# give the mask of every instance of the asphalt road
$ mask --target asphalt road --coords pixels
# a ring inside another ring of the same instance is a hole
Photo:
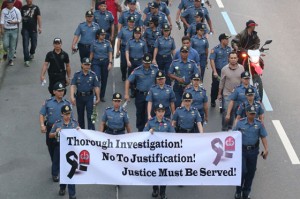
[[[8,67],[0,92],[0,128],[0,199],[9,199],[30,198],[35,199],[43,198],[47,199],[58,198],[58,184],[52,182],[50,174],[50,161],[45,142],[45,136],[41,134],[39,130],[38,113],[43,100],[49,97],[47,88],[40,85],[39,76],[46,53],[52,49],[52,41],[54,37],[61,37],[63,42],[63,49],[69,53],[71,59],[72,73],[80,69],[79,54],[71,55],[70,48],[74,32],[79,22],[84,21],[84,13],[89,7],[89,1],[75,0],[41,0],[35,1],[41,9],[43,21],[43,32],[38,39],[38,49],[34,60],[29,68],[24,67],[20,38],[15,66]],[[297,155],[300,150],[298,127],[299,122],[298,115],[300,99],[298,81],[300,71],[297,65],[297,59],[300,48],[297,42],[300,34],[299,22],[297,19],[299,15],[300,2],[295,0],[279,1],[266,0],[238,1],[223,1],[224,8],[219,8],[215,0],[211,0],[213,7],[209,9],[215,32],[209,39],[211,48],[218,43],[218,35],[223,32],[230,33],[228,28],[221,14],[223,10],[227,12],[237,32],[244,28],[247,19],[254,19],[259,25],[257,29],[262,42],[268,39],[273,39],[269,52],[265,58],[265,67],[263,80],[265,89],[274,110],[270,112],[266,112],[265,125],[269,134],[268,138],[270,154],[265,162],[260,157],[251,195],[253,199],[280,199],[285,198],[289,199],[298,198],[300,194],[299,186],[300,172],[300,165],[292,163],[272,122],[274,120],[280,121]],[[151,187],[141,186],[123,186],[116,192],[115,186],[87,185],[78,185],[77,190],[78,198],[124,199],[151,198]],[[190,199],[199,198],[210,199],[214,198],[231,199],[235,191],[234,187],[224,187],[196,186],[194,187],[167,187],[167,194],[169,198],[180,199]],[[108,100],[113,92],[113,81],[115,84],[115,90],[124,93],[124,85],[121,80],[119,68],[115,68],[110,74],[106,97]],[[215,132],[221,129],[221,117],[217,109],[209,108],[209,123],[205,128],[205,132]],[[127,106],[133,127],[135,126],[135,108],[133,101]],[[172,34],[175,38],[179,49],[183,33],[174,27]],[[204,84],[210,94],[210,68],[206,73]],[[171,10],[174,21],[179,0],[175,0]],[[110,106],[109,100],[98,107],[101,116],[105,107]],[[145,1],[141,1],[145,6]]]

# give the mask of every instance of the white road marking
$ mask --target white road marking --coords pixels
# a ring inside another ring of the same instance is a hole
[[[224,8],[224,6],[221,0],[216,0],[217,4],[219,8]]]
[[[117,48],[118,37],[117,39],[116,37],[114,49],[114,53],[113,57],[114,55],[114,60],[113,64],[114,64],[112,69],[112,73],[113,85],[112,84],[113,88],[113,93],[114,93],[116,92],[115,87],[114,73],[115,69],[116,68],[120,67],[120,57],[118,58],[116,58]]]
[[[282,126],[280,121],[278,120],[272,120],[273,124],[274,125],[281,140],[291,161],[293,165],[294,164],[300,164],[299,158],[298,157],[285,131]]]

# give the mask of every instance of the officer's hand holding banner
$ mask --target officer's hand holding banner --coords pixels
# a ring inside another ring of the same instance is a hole
[[[241,177],[241,132],[230,132],[198,134],[164,133],[155,133],[143,132],[120,135],[111,135],[89,130],[80,130],[80,134],[76,129],[63,129],[60,135],[60,175],[61,183],[66,184],[97,184],[140,185],[240,185]]]

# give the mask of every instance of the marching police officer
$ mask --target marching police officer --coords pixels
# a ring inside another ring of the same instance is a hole
[[[122,75],[122,81],[125,81],[126,79],[127,67],[126,54],[125,56],[126,46],[127,42],[133,37],[134,25],[135,18],[132,16],[130,16],[127,18],[128,26],[121,27],[123,28],[119,31],[117,38],[118,36],[117,49],[116,56],[118,57],[121,55],[120,61],[121,65],[120,67]]]
[[[158,6],[158,10],[165,14],[171,27],[172,27],[172,22],[169,9],[166,3],[161,1],[162,0],[154,0],[153,2],[149,2],[147,6],[145,8],[143,12],[144,13],[143,18],[144,19],[145,19],[147,14],[150,12],[151,12],[152,5],[154,5],[151,3],[156,3]]]
[[[167,75],[170,66],[172,62],[172,56],[174,56],[176,47],[174,38],[170,36],[170,27],[168,24],[164,24],[162,30],[162,36],[158,37],[154,44],[153,63],[153,64],[157,64],[159,68],[159,70],[163,70]],[[171,86],[171,82],[169,78],[167,77],[166,83]]]
[[[99,10],[94,11],[94,22],[96,22],[99,26],[100,29],[104,29],[107,34],[106,35],[105,39],[112,41],[114,37],[114,18],[111,12],[107,10],[107,8],[106,1],[101,1],[97,4],[99,8]]]
[[[82,66],[82,70],[75,73],[71,83],[70,96],[70,97],[72,104],[77,106],[78,121],[79,123],[80,128],[84,129],[85,127],[84,117],[85,113],[85,108],[87,113],[88,129],[90,129],[95,130],[95,126],[92,122],[91,117],[93,110],[93,105],[97,105],[100,100],[100,96],[99,98],[100,91],[98,79],[96,75],[93,71],[90,70],[91,64],[90,59],[88,58],[83,58],[81,68]],[[94,94],[96,98],[96,100],[94,100],[94,99]]]
[[[156,39],[162,35],[161,28],[158,27],[158,18],[155,16],[154,16],[149,19],[149,27],[146,28],[144,33],[143,35],[144,40],[145,38],[147,45],[148,51],[153,57],[154,50],[154,46]]]
[[[239,105],[238,109],[236,113],[237,116],[235,120],[235,124],[242,118],[246,117],[246,108],[249,106],[254,106],[255,108],[256,114],[256,118],[258,118],[263,124],[264,116],[264,110],[261,105],[260,102],[254,100],[255,96],[255,90],[252,88],[246,88],[245,93],[245,95],[247,100]]]
[[[155,107],[159,104],[165,105],[164,106],[165,112],[164,116],[168,118],[172,117],[171,116],[171,113],[174,113],[175,109],[175,94],[171,86],[165,84],[166,80],[166,77],[164,71],[159,70],[156,75],[156,82],[157,84],[152,86],[147,95],[146,99],[148,102],[147,108],[148,118],[149,120],[153,115],[154,117],[154,107]]]
[[[101,28],[99,26],[97,23],[93,22],[94,16],[93,12],[91,10],[87,11],[85,15],[86,21],[79,24],[74,34],[74,39],[73,37],[72,46],[71,48],[73,53],[77,51],[76,45],[79,40],[78,47],[80,58],[81,60],[86,57],[89,57],[90,53],[90,47],[92,43],[95,39],[97,30]],[[80,37],[80,41],[79,39]]]
[[[205,23],[202,23],[203,17],[203,13],[201,12],[196,12],[195,17],[195,22],[193,22],[187,30],[187,36],[192,37],[197,34],[197,32],[196,28],[197,24],[202,24],[204,30],[204,34],[203,34],[207,39],[208,35],[207,35],[209,32]]]
[[[158,27],[162,28],[164,24],[168,24],[168,21],[166,19],[166,14],[160,11],[159,10],[159,4],[157,2],[153,2],[149,4],[151,9],[151,11],[147,13],[145,18],[144,23],[145,26],[149,26],[149,21],[151,17],[156,16],[158,19]]]
[[[140,29],[143,25],[142,16],[137,10],[136,12],[136,0],[128,0],[127,3],[128,7],[129,5],[129,10],[122,12],[119,17],[118,26],[118,32],[120,31],[122,27],[126,26],[126,20],[127,22],[129,17],[133,17],[135,22],[134,27],[140,27]]]
[[[172,126],[177,128],[175,128],[177,133],[194,133],[198,132],[203,133],[203,128],[201,123],[202,119],[197,109],[191,106],[193,99],[193,97],[191,93],[187,92],[183,94],[182,101],[183,106],[177,108],[173,116],[172,121]]]
[[[178,6],[178,9],[176,15],[176,23],[179,24],[180,24],[179,20],[180,14],[181,16],[181,11],[184,10],[184,11],[188,8],[194,5],[194,0],[181,0]],[[184,27],[184,35],[187,35],[187,31],[188,27],[183,23]],[[180,26],[179,27],[180,29]]]
[[[204,79],[204,75],[207,64],[208,52],[209,44],[207,39],[204,35],[205,27],[205,25],[201,23],[200,23],[196,25],[197,34],[191,37],[191,47],[195,49],[198,53],[200,60],[201,76],[202,80]]]
[[[259,153],[259,138],[261,139],[264,149],[261,155],[265,160],[268,155],[268,145],[266,137],[267,137],[267,133],[264,126],[261,121],[255,118],[256,112],[254,106],[248,106],[246,110],[247,117],[242,119],[238,121],[236,127],[233,129],[236,130],[241,131],[242,135],[242,176],[241,185],[236,187],[235,199],[246,199],[250,198],[250,192],[256,169],[257,162],[257,158]]]
[[[219,83],[221,74],[221,70],[224,66],[228,64],[228,56],[231,51],[231,49],[228,45],[229,41],[227,40],[232,36],[227,35],[223,33],[219,35],[219,38],[220,44],[216,46],[211,50],[209,58],[210,60],[210,64],[213,72],[212,75],[211,94],[211,107],[215,107],[216,105],[215,100],[217,99],[219,88]]]
[[[104,98],[106,89],[108,74],[112,67],[112,52],[113,50],[110,41],[105,39],[105,37],[106,33],[104,29],[99,29],[97,32],[97,40],[94,40],[91,46],[90,60],[92,60],[92,71],[96,72],[97,78],[101,81],[100,98],[101,102],[105,102]]]
[[[104,132],[104,128],[106,133],[114,135],[123,134],[125,134],[125,127],[127,131],[127,133],[131,133],[131,128],[129,123],[129,119],[127,111],[121,106],[122,99],[122,95],[120,93],[116,92],[115,94],[114,92],[112,99],[113,103],[113,107],[107,107],[102,117],[102,120],[99,126],[99,130],[100,132]]]
[[[183,92],[187,85],[190,84],[191,78],[193,74],[199,73],[199,71],[194,61],[188,59],[188,54],[189,50],[187,46],[182,46],[180,49],[180,53],[181,59],[178,59],[173,61],[168,72],[168,74],[170,78],[175,80],[173,87],[176,99],[175,106],[176,108],[180,106]]]
[[[143,131],[149,131],[153,134],[155,132],[175,132],[175,130],[171,123],[171,122],[168,118],[164,117],[166,107],[162,104],[158,104],[154,106],[155,112],[155,117],[149,119],[144,128]],[[166,192],[166,186],[153,186],[152,198],[153,197],[158,197],[159,194],[160,196],[160,198],[163,199],[167,199]]]
[[[53,164],[57,167],[59,172],[60,157],[60,153],[59,136],[61,129],[80,129],[77,121],[72,118],[71,115],[72,110],[71,106],[67,105],[65,105],[61,107],[61,113],[62,119],[55,122],[50,132],[49,137],[55,143],[54,156]],[[76,199],[76,195],[75,186],[74,184],[68,184],[68,188],[69,198],[72,199]],[[60,184],[60,188],[59,193],[60,197],[65,195],[66,184]]]
[[[43,65],[40,78],[41,82],[44,82],[45,78],[45,74],[47,70],[48,71],[49,81],[49,85],[48,89],[50,94],[54,97],[53,88],[53,87],[56,82],[60,82],[66,85],[70,85],[71,71],[69,56],[66,52],[62,50],[62,40],[59,38],[54,38],[53,43],[54,48],[53,51],[48,52],[46,56],[45,61]],[[66,77],[67,74],[67,79]]]
[[[129,101],[129,87],[130,83],[132,83],[136,82],[136,95],[135,99],[136,113],[136,126],[139,132],[143,131],[143,129],[147,120],[147,104],[146,97],[150,89],[155,83],[155,79],[158,68],[153,64],[151,64],[152,60],[152,56],[148,53],[146,53],[143,58],[143,65],[140,66],[135,69],[131,74],[126,81],[125,86],[125,100]]]
[[[63,98],[65,89],[64,83],[58,82],[53,86],[53,90],[54,96],[49,99],[45,100],[45,101],[40,110],[40,114],[39,119],[42,133],[46,133],[46,142],[52,163],[51,171],[52,175],[52,178],[54,182],[58,182],[59,180],[59,169],[55,163],[54,157],[54,153],[56,145],[55,140],[49,138],[49,134],[51,129],[53,125],[56,121],[61,119],[61,108],[65,105],[71,106],[71,103],[67,100]]]
[[[197,73],[192,76],[192,86],[188,87],[185,91],[186,92],[191,93],[193,97],[192,105],[191,106],[196,108],[199,112],[202,119],[202,126],[204,122],[204,121],[208,122],[208,99],[206,94],[206,90],[202,87],[199,85],[202,83],[200,74],[197,74]]]

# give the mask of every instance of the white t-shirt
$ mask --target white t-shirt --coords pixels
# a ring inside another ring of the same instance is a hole
[[[3,25],[4,25],[4,29],[16,29],[18,28],[18,24],[12,24],[8,22],[16,22],[16,21],[20,23],[22,19],[22,17],[20,11],[20,10],[15,7],[13,7],[13,8],[9,10],[8,8],[4,8],[1,13],[1,19],[0,24]]]

